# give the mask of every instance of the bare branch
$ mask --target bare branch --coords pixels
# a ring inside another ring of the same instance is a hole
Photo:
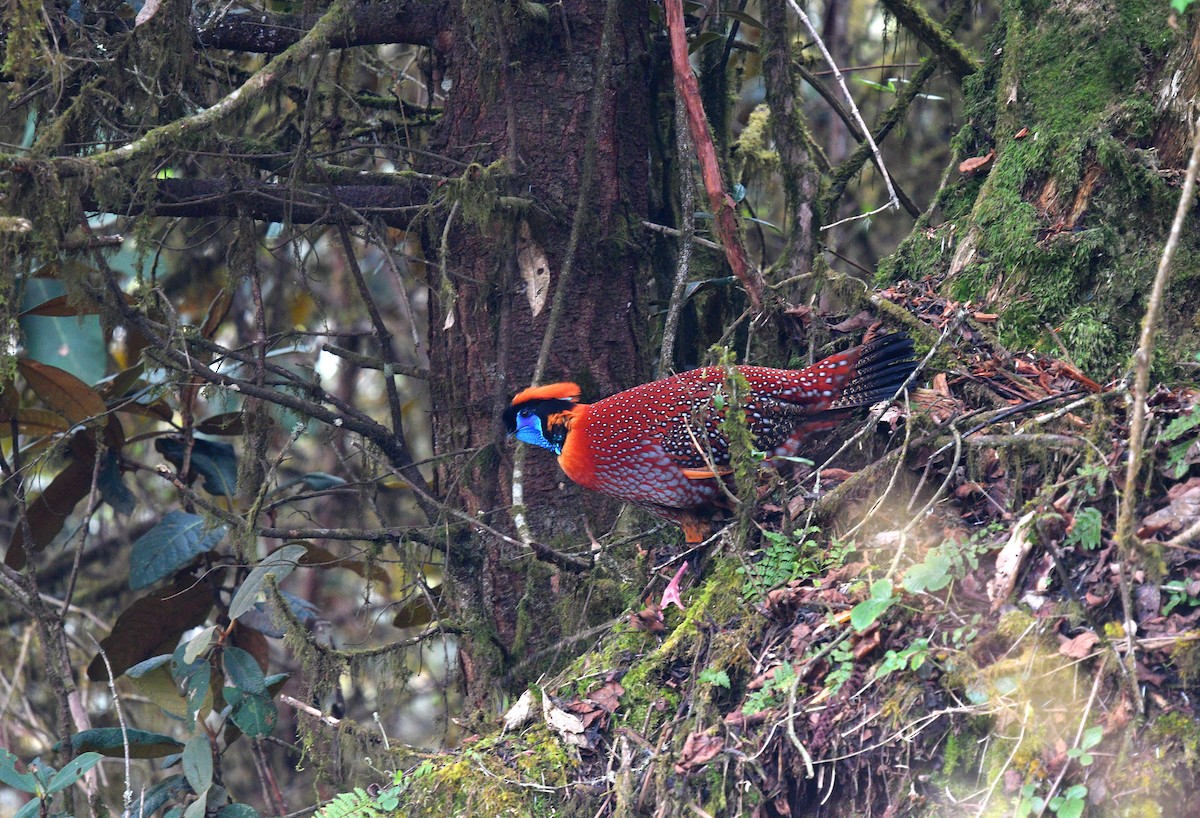
[[[336,48],[384,44],[408,44],[433,46],[438,33],[444,28],[442,18],[446,4],[440,0],[410,0],[402,3],[363,2],[350,11],[352,24],[329,39],[329,46]],[[296,43],[321,20],[321,14],[233,14],[225,13],[215,23],[203,25],[196,33],[196,42],[203,47],[255,53],[279,53]]]

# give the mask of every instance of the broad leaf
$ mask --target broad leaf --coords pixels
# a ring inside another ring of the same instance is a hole
[[[0,747],[0,782],[27,793],[35,793],[37,789],[37,779],[30,773],[21,773],[17,769],[18,758],[5,748]]]
[[[230,717],[241,731],[251,738],[263,737],[272,731],[277,721],[277,713],[274,703],[265,693],[249,694],[235,688],[227,687],[223,690],[225,698],[232,706]]]
[[[183,633],[203,623],[213,605],[212,586],[205,582],[197,582],[185,577],[174,585],[160,589],[135,601],[119,616],[110,634],[99,642],[111,665],[114,676],[118,676],[144,660],[172,649]],[[88,677],[95,681],[107,680],[108,671],[101,656],[97,655],[88,667]]]
[[[213,767],[212,747],[207,734],[201,732],[189,739],[184,748],[182,756],[182,766],[184,774],[194,791],[200,793],[206,791],[212,783]]]
[[[103,756],[96,752],[84,752],[70,761],[52,777],[47,786],[46,795],[52,795],[63,790],[75,783],[97,764],[102,760]]]
[[[273,575],[277,582],[289,575],[295,568],[308,550],[304,545],[291,544],[283,547],[267,556],[252,570],[236,593],[230,604],[228,617],[235,620],[253,607],[266,582],[268,576]]]
[[[18,360],[18,370],[33,392],[48,405],[73,423],[79,423],[102,416],[106,411],[105,403],[98,393],[70,372],[29,359]]]
[[[223,652],[223,662],[226,678],[230,685],[247,694],[261,694],[266,692],[266,684],[263,672],[257,660],[248,652],[239,648],[227,647]]]
[[[204,480],[203,487],[209,493],[215,496],[231,496],[236,492],[237,476],[237,460],[235,450],[230,444],[197,438],[193,442],[190,463],[190,468],[193,474],[202,476]],[[178,470],[182,470],[186,448],[185,441],[176,437],[164,437],[155,441],[155,448]]]
[[[184,746],[181,742],[167,735],[136,729],[127,729],[123,736],[121,728],[117,727],[89,729],[73,735],[71,739],[72,748],[77,752],[97,753],[109,757],[123,757],[125,749],[124,739],[128,740],[130,756],[134,758],[159,758],[179,751]]]
[[[189,564],[198,556],[211,550],[225,535],[225,527],[210,528],[203,517],[178,510],[173,510],[134,543],[131,556],[130,587],[135,590],[146,587],[172,574]]]

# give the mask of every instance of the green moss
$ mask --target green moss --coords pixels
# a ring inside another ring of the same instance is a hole
[[[954,300],[991,301],[1002,313],[997,329],[1001,341],[1013,348],[1035,348],[1057,355],[1060,341],[1076,363],[1099,379],[1123,364],[1123,351],[1131,348],[1178,192],[1165,184],[1153,154],[1143,149],[1160,127],[1160,116],[1148,95],[1134,92],[1165,56],[1172,37],[1148,0],[1108,5],[1013,2],[989,43],[994,58],[963,83],[966,123],[954,140],[956,160],[996,152],[992,166],[972,177],[953,179],[941,189],[928,217],[879,268],[882,280],[950,274],[943,291]],[[1200,269],[1193,261],[1179,266],[1167,312],[1175,349],[1200,347],[1200,319],[1179,305],[1197,303]],[[1185,238],[1182,254],[1193,259],[1200,251],[1200,241],[1193,233]],[[1110,37],[1106,15],[1119,14],[1123,37]],[[1031,133],[1019,141],[1012,137],[1027,126]]]
[[[1200,769],[1200,724],[1192,717],[1182,712],[1172,711],[1160,715],[1151,723],[1148,733],[1148,743],[1153,746],[1169,745],[1182,753],[1181,760],[1188,769],[1194,772]]]

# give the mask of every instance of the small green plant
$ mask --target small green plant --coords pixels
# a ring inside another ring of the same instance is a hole
[[[817,575],[842,564],[852,547],[836,542],[827,547],[820,546],[811,535],[818,530],[815,526],[794,531],[790,537],[777,532],[764,531],[764,546],[757,562],[740,567],[737,572],[744,577],[743,596],[748,602],[760,602],[769,591],[801,577]]]
[[[1028,783],[1021,789],[1016,814],[1020,818],[1027,818],[1032,815],[1039,815],[1048,809],[1061,818],[1081,818],[1085,806],[1088,788],[1082,784],[1073,785],[1047,802],[1045,798],[1037,795],[1037,783]]]
[[[1173,580],[1162,585],[1161,589],[1167,594],[1168,598],[1161,611],[1164,616],[1169,615],[1177,606],[1184,605],[1191,607],[1200,606],[1200,594],[1195,581],[1179,580]]]
[[[761,689],[752,692],[747,696],[742,709],[743,714],[749,716],[774,707],[782,703],[783,697],[797,680],[797,675],[793,666],[788,661],[776,667],[773,677],[766,681]]]
[[[1159,437],[1159,442],[1167,445],[1166,458],[1166,470],[1176,479],[1181,479],[1191,466],[1190,450],[1197,444],[1196,436],[1189,434],[1200,426],[1200,404],[1196,404],[1190,413],[1176,417],[1164,428]]]
[[[1079,467],[1076,471],[1075,477],[1080,483],[1084,494],[1091,499],[1098,496],[1101,487],[1108,478],[1109,474],[1108,467],[1102,463],[1090,463]]]
[[[846,640],[837,646],[830,652],[829,657],[832,667],[825,677],[824,686],[832,693],[838,692],[852,674],[854,666],[854,657],[853,650]]]
[[[875,623],[899,599],[894,593],[892,582],[887,579],[878,579],[870,585],[870,596],[852,608],[850,614],[850,621],[855,630],[861,633]]]
[[[1074,522],[1066,537],[1066,545],[1073,547],[1081,547],[1087,550],[1095,550],[1101,545],[1102,535],[1102,516],[1100,511],[1093,507],[1085,507],[1080,509],[1075,513]]]
[[[1103,738],[1103,727],[1095,726],[1085,730],[1081,736],[1079,746],[1071,748],[1067,752],[1068,758],[1075,760],[1083,767],[1090,766],[1094,761],[1094,757],[1090,754],[1090,750],[1097,746]]]
[[[910,593],[936,592],[946,587],[955,580],[961,578],[979,566],[979,556],[993,549],[992,537],[999,529],[999,524],[993,524],[976,531],[963,542],[947,541],[929,551],[922,562],[907,568],[901,584],[903,588]]]
[[[928,658],[929,652],[929,639],[921,638],[899,651],[888,650],[875,673],[876,679],[881,679],[898,670],[918,670]]]
[[[1031,815],[1039,815],[1048,809],[1060,818],[1080,818],[1086,804],[1088,789],[1085,785],[1079,784],[1073,785],[1047,801],[1044,797],[1038,795],[1038,784],[1033,781],[1022,786],[1016,812],[1017,818],[1027,818]],[[1070,748],[1066,755],[1083,767],[1091,766],[1094,762],[1094,758],[1090,751],[1098,745],[1103,738],[1103,727],[1093,726],[1083,731],[1078,746]]]
[[[698,676],[698,681],[702,683],[706,683],[719,688],[730,689],[731,683],[728,674],[724,669],[710,668],[703,669]]]

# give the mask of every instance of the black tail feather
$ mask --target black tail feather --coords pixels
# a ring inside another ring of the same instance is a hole
[[[843,393],[834,403],[831,409],[835,410],[869,406],[892,397],[917,366],[913,341],[904,333],[892,333],[875,339],[862,347],[853,378],[847,385]]]

